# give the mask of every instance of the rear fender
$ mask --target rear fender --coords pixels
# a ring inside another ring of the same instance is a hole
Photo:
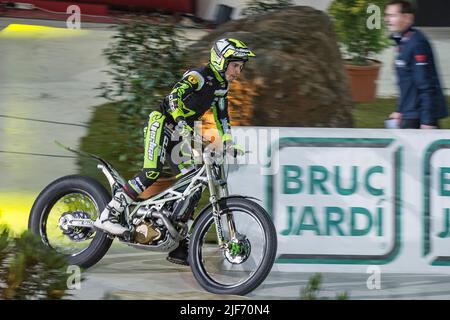
[[[54,141],[57,145],[69,151],[85,157],[88,157],[94,159],[99,162],[96,168],[100,169],[107,179],[110,185],[113,195],[117,190],[117,189],[121,188],[125,185],[126,181],[118,172],[109,162],[94,154],[70,148],[57,141]]]

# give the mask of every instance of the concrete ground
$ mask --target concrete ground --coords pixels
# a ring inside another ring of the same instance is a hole
[[[182,300],[244,299],[253,300],[299,300],[301,295],[313,273],[287,272],[271,272],[265,281],[255,290],[244,297],[214,295],[203,290],[193,276],[190,268],[169,263],[165,259],[167,254],[149,252],[132,248],[122,244],[115,244],[103,259],[96,265],[85,272],[86,280],[82,282],[80,290],[72,290],[72,299],[94,300],[101,299],[125,299],[154,300],[159,299]],[[405,300],[426,299],[446,300],[450,299],[450,278],[446,275],[406,274],[380,274],[379,290],[369,279],[370,274],[362,273],[322,273],[322,286],[316,297],[323,299],[335,299],[345,292],[350,300],[394,299]]]
[[[102,56],[102,50],[110,39],[112,32],[104,30],[89,31],[84,34],[71,37],[43,38],[39,37],[21,38],[2,38],[0,31],[0,72],[2,79],[0,89],[0,115],[8,117],[0,117],[0,150],[4,151],[37,153],[72,156],[54,144],[55,139],[76,148],[80,138],[88,132],[84,125],[89,121],[93,106],[106,102],[96,96],[100,93],[93,89],[108,78],[104,72],[107,63]],[[1,174],[3,182],[0,190],[11,190],[36,192],[58,177],[77,172],[75,159],[58,158],[2,153],[0,159]],[[1,19],[2,26],[11,23],[34,24],[42,21]],[[23,120],[10,117],[19,117],[72,124],[60,124]],[[51,21],[44,25],[58,26],[58,22]]]

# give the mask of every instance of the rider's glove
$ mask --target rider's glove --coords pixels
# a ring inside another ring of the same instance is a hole
[[[177,126],[176,128],[180,135],[184,138],[188,138],[192,135],[193,131],[193,130],[186,122],[184,118],[180,117],[178,117],[177,120]]]
[[[245,150],[244,149],[241,145],[237,144],[226,144],[225,149],[227,153],[234,157],[241,156],[245,154]]]

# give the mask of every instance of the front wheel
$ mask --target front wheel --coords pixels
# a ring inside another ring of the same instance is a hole
[[[189,260],[194,277],[205,290],[218,294],[227,294],[244,295],[254,290],[264,281],[273,266],[277,249],[277,237],[274,225],[266,211],[260,206],[254,202],[244,198],[226,198],[220,200],[221,213],[220,217],[226,244],[226,248],[221,248],[218,244],[212,206],[208,208],[198,219],[191,237],[189,249]],[[230,234],[229,222],[230,217],[234,223],[236,232],[234,238]]]

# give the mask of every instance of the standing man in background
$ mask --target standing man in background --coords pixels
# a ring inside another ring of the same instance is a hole
[[[423,33],[413,27],[415,16],[413,5],[409,1],[401,0],[392,0],[387,5],[385,11],[385,21],[388,28],[391,33],[391,38],[397,43],[397,54],[395,62],[400,95],[396,111],[391,114],[389,118],[398,120],[400,128],[405,129],[434,129],[439,128],[438,120],[448,116],[448,108],[441,87],[433,56],[432,48],[428,40]]]

